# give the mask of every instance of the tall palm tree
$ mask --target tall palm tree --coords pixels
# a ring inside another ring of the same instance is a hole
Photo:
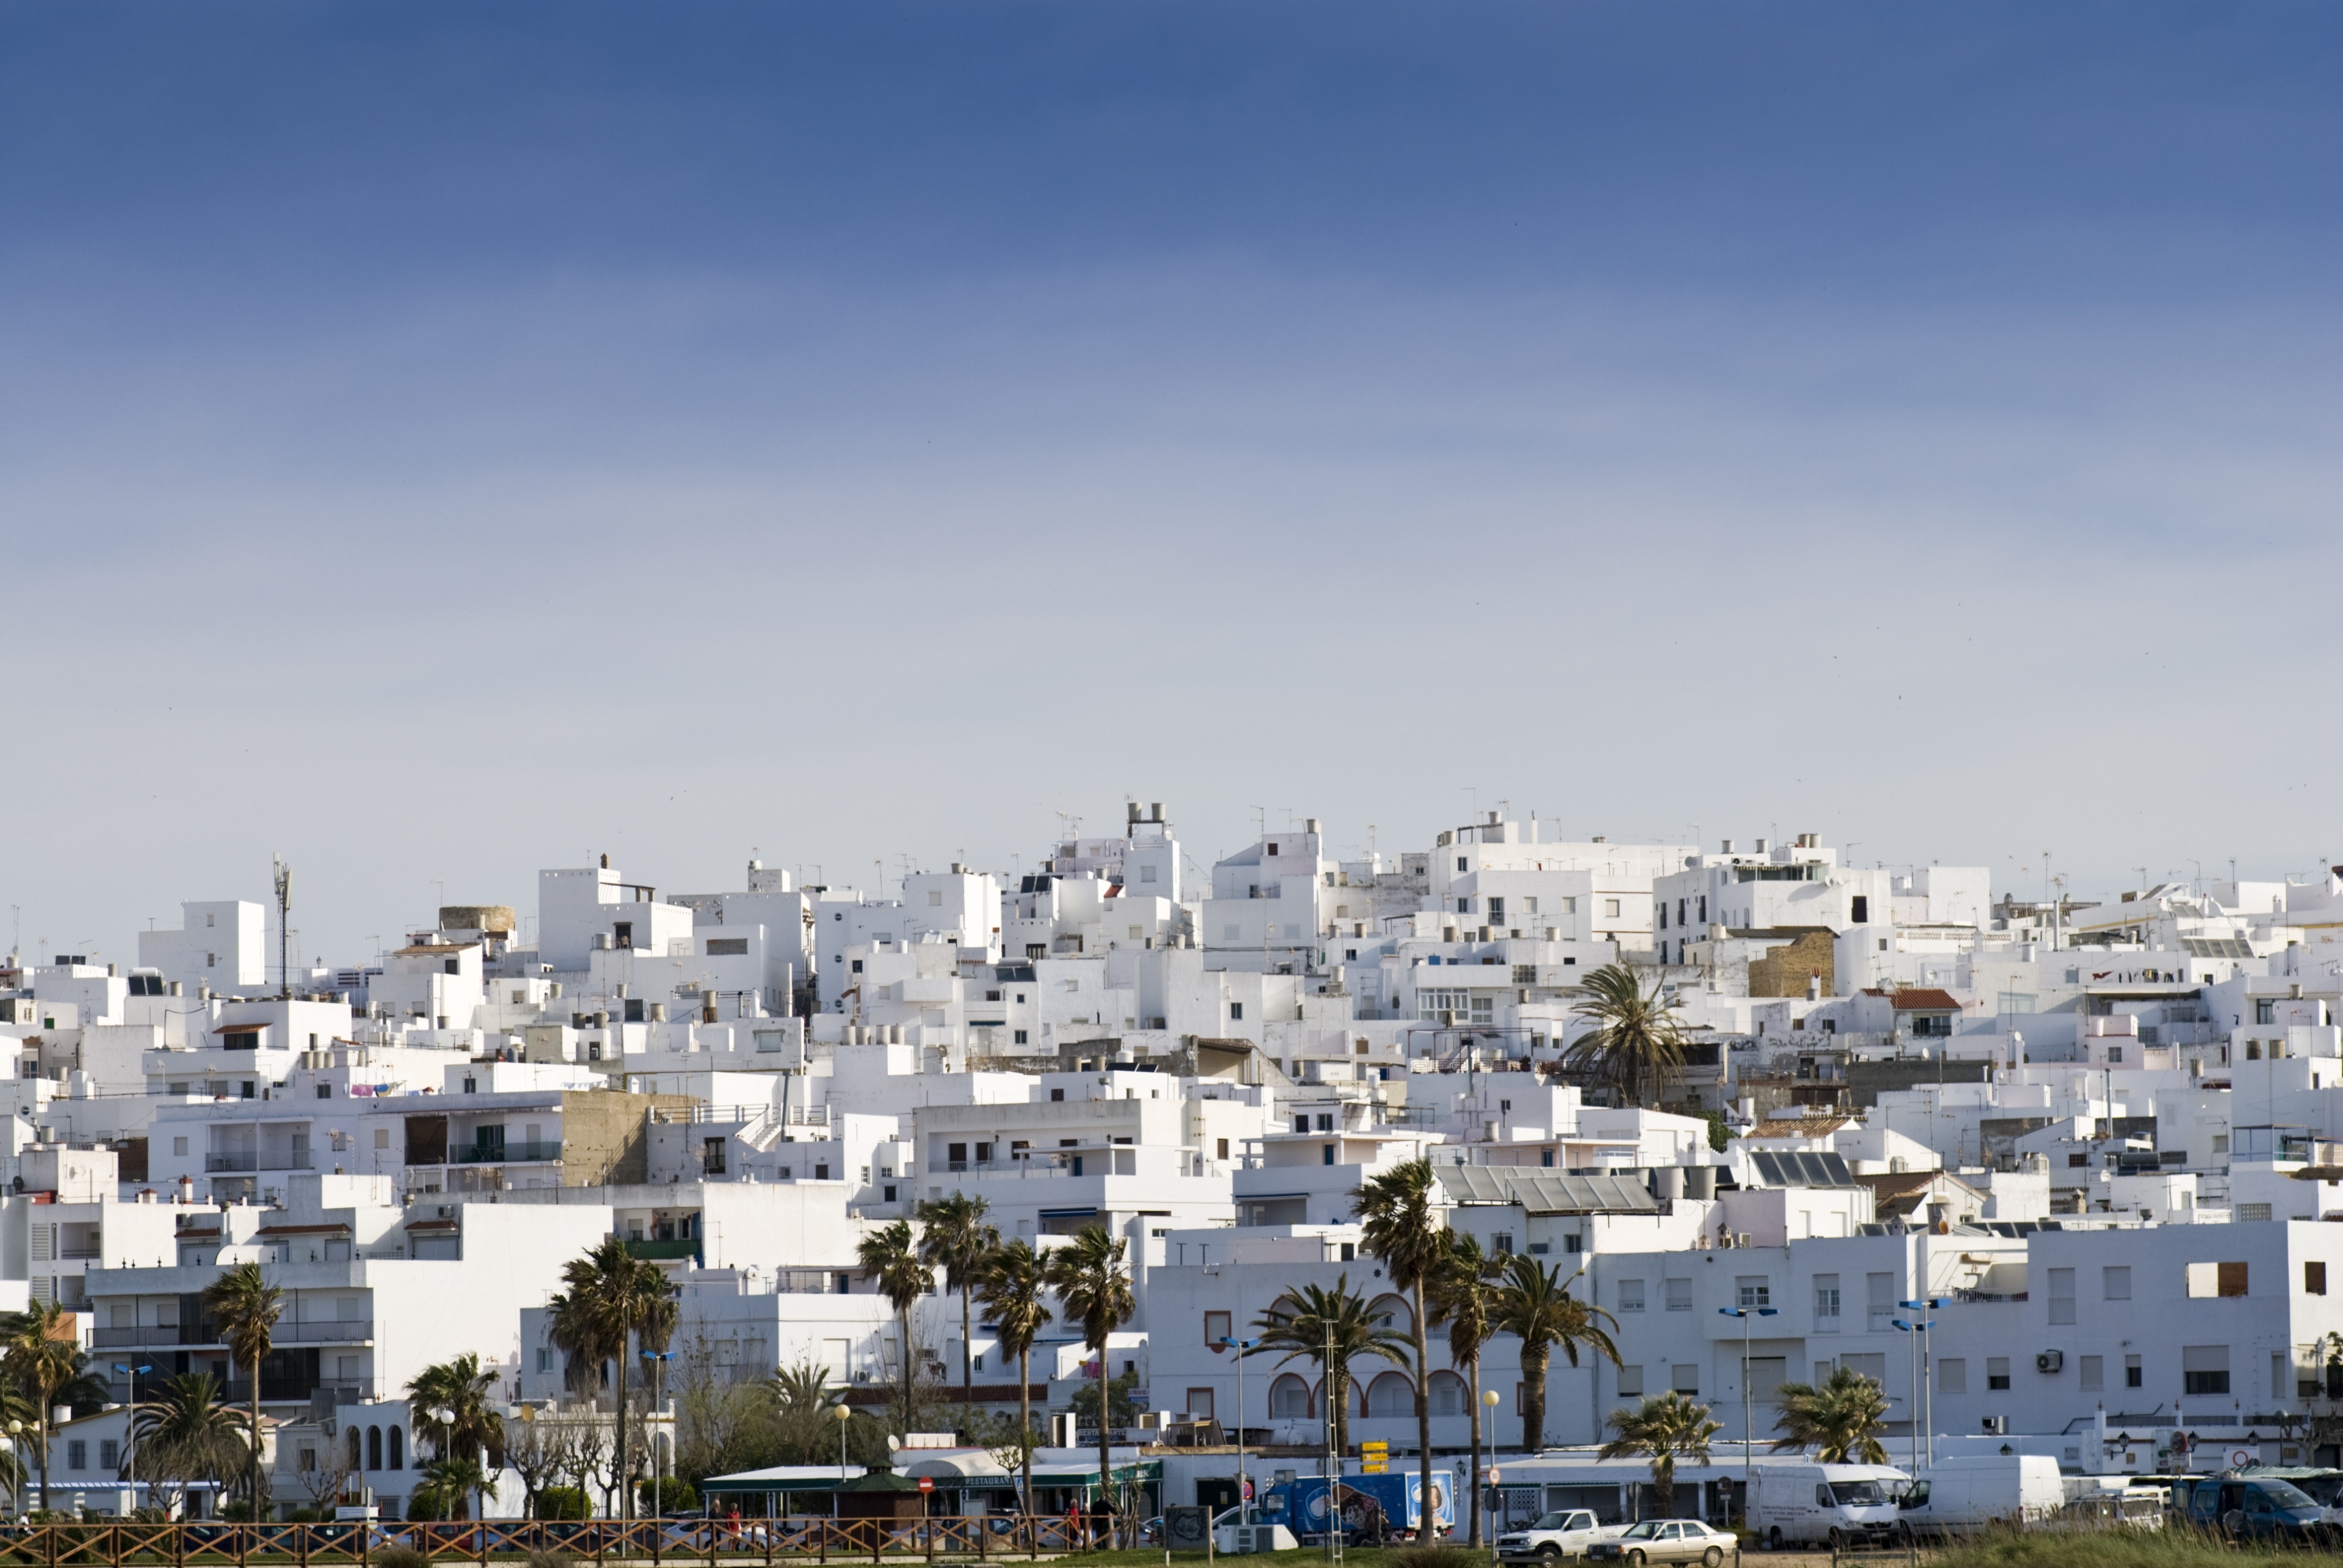
[[[1081,1325],[1085,1345],[1098,1359],[1100,1400],[1097,1428],[1101,1463],[1101,1495],[1107,1513],[1110,1550],[1118,1539],[1110,1449],[1111,1404],[1107,1348],[1111,1334],[1135,1315],[1136,1307],[1126,1261],[1126,1242],[1111,1237],[1101,1225],[1083,1226],[1071,1244],[1051,1250],[1045,1265],[1045,1279],[1059,1296],[1062,1317]]]
[[[1470,1420],[1471,1474],[1481,1475],[1483,1442],[1480,1392],[1482,1349],[1495,1332],[1492,1282],[1497,1265],[1484,1254],[1475,1235],[1449,1230],[1447,1253],[1427,1281],[1427,1300],[1434,1320],[1447,1323],[1451,1365],[1466,1373]],[[1468,1545],[1481,1545],[1481,1509],[1471,1509]]]
[[[1707,1408],[1672,1390],[1664,1395],[1645,1399],[1637,1410],[1614,1409],[1607,1422],[1617,1435],[1600,1450],[1600,1458],[1644,1457],[1649,1460],[1656,1500],[1656,1518],[1674,1516],[1674,1475],[1677,1459],[1705,1465],[1710,1457],[1710,1443],[1720,1429]]]
[[[125,1470],[135,1458],[138,1474],[150,1483],[162,1478],[183,1485],[196,1480],[221,1483],[243,1467],[252,1446],[246,1413],[222,1402],[220,1385],[207,1373],[187,1373],[164,1380],[153,1396],[133,1407],[129,1420],[132,1444],[125,1452]]]
[[[55,1302],[34,1302],[27,1310],[0,1317],[0,1370],[19,1391],[24,1401],[34,1405],[40,1449],[42,1509],[49,1509],[49,1452],[54,1407],[77,1384],[85,1384],[87,1358],[80,1350],[76,1314]]]
[[[1685,1041],[1674,999],[1663,1000],[1663,984],[1656,980],[1647,995],[1631,967],[1614,961],[1590,971],[1573,993],[1582,998],[1573,1006],[1573,1015],[1592,1026],[1566,1045],[1562,1059],[1566,1067],[1583,1071],[1616,1091],[1623,1104],[1647,1106],[1682,1077]]]
[[[1777,1452],[1814,1445],[1822,1462],[1885,1464],[1888,1457],[1877,1436],[1888,1414],[1888,1400],[1882,1384],[1842,1364],[1819,1387],[1802,1383],[1784,1383],[1775,1392],[1780,1412],[1775,1428],[1785,1434],[1772,1445]]]
[[[252,1520],[257,1523],[265,1515],[261,1488],[260,1452],[263,1442],[260,1416],[262,1363],[272,1348],[274,1327],[284,1308],[282,1291],[267,1282],[258,1263],[246,1261],[226,1270],[203,1293],[204,1309],[216,1322],[234,1361],[248,1369],[250,1378],[248,1415],[251,1438],[248,1491]]]
[[[995,1250],[985,1269],[980,1290],[1001,1351],[1016,1355],[1018,1367],[1021,1464],[1021,1481],[1024,1511],[1029,1516],[1034,1512],[1031,1483],[1031,1353],[1038,1334],[1052,1315],[1046,1296],[1045,1262],[1021,1238]]]
[[[898,1220],[865,1235],[857,1248],[860,1265],[872,1279],[879,1293],[887,1298],[898,1314],[900,1340],[901,1431],[908,1436],[912,1425],[915,1352],[911,1324],[911,1306],[933,1287],[933,1271],[920,1261],[915,1234],[910,1221]]]
[[[1422,1497],[1433,1496],[1433,1454],[1427,1380],[1429,1364],[1425,1283],[1448,1258],[1445,1228],[1437,1209],[1438,1182],[1429,1160],[1418,1157],[1363,1182],[1354,1196],[1353,1210],[1362,1221],[1364,1250],[1383,1262],[1393,1287],[1410,1294],[1412,1312],[1410,1335],[1416,1374],[1415,1408],[1418,1427]],[[1430,1545],[1437,1527],[1433,1510],[1427,1505],[1421,1513],[1417,1540]]]
[[[630,1474],[627,1454],[629,1362],[637,1344],[653,1352],[666,1349],[678,1318],[673,1288],[654,1263],[633,1257],[623,1239],[614,1235],[604,1238],[584,1255],[563,1265],[564,1291],[549,1300],[550,1338],[568,1360],[568,1377],[573,1389],[591,1396],[601,1390],[604,1362],[616,1362],[617,1422],[614,1476],[623,1490]]]
[[[972,1376],[972,1292],[980,1282],[984,1264],[1000,1243],[998,1229],[983,1221],[989,1205],[983,1198],[955,1191],[950,1197],[920,1202],[916,1215],[924,1228],[918,1251],[923,1263],[944,1270],[946,1289],[960,1295],[962,1308],[963,1416],[973,1413]]]
[[[1557,1264],[1549,1270],[1532,1256],[1515,1253],[1508,1259],[1497,1291],[1494,1321],[1499,1331],[1513,1333],[1522,1341],[1523,1445],[1533,1456],[1543,1448],[1546,1378],[1553,1351],[1561,1348],[1573,1368],[1579,1365],[1582,1344],[1618,1364],[1617,1350],[1603,1325],[1617,1326],[1608,1312],[1573,1297]]]
[[[1318,1364],[1330,1442],[1338,1450],[1348,1449],[1347,1405],[1352,1363],[1361,1358],[1379,1358],[1403,1368],[1409,1367],[1410,1342],[1372,1313],[1364,1297],[1349,1290],[1345,1272],[1331,1290],[1312,1284],[1290,1289],[1272,1302],[1255,1324],[1258,1353],[1282,1352],[1279,1366],[1299,1359]]]
[[[478,1469],[480,1456],[485,1452],[487,1473],[501,1470],[504,1464],[505,1433],[502,1417],[492,1406],[488,1398],[499,1382],[497,1372],[483,1369],[478,1353],[467,1352],[449,1362],[428,1366],[407,1384],[411,1432],[431,1442],[441,1457],[471,1459]]]

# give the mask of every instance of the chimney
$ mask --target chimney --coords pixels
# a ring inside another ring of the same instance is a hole
[[[609,869],[609,858],[607,852],[602,852],[599,857],[599,868],[603,869]]]
[[[1721,842],[1720,854],[1730,855],[1735,853],[1735,841],[1731,839],[1723,839]]]

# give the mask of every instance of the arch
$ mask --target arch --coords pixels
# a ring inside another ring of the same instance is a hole
[[[382,1432],[380,1426],[369,1426],[367,1430],[367,1470],[378,1471],[383,1468],[383,1447]]]
[[[347,1468],[356,1471],[362,1468],[362,1433],[355,1424],[347,1429]]]
[[[1370,1418],[1413,1417],[1415,1412],[1415,1389],[1412,1381],[1403,1372],[1393,1370],[1378,1374],[1365,1390],[1365,1414]]]
[[[1396,1294],[1387,1293],[1373,1300],[1367,1308],[1369,1317],[1403,1337],[1413,1334],[1413,1316],[1412,1308],[1404,1298]]]
[[[399,1471],[405,1468],[404,1437],[402,1428],[394,1423],[387,1429],[387,1470]]]
[[[1315,1414],[1315,1402],[1311,1386],[1297,1375],[1288,1372],[1277,1377],[1272,1384],[1269,1394],[1269,1413],[1272,1419],[1309,1418]]]
[[[1461,1416],[1468,1413],[1468,1391],[1463,1379],[1455,1372],[1443,1370],[1433,1372],[1429,1383],[1432,1414],[1438,1416]]]

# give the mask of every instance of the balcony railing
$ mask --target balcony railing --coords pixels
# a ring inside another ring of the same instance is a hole
[[[61,1260],[94,1260],[101,1257],[101,1248],[96,1241],[84,1244],[70,1244],[60,1246],[55,1255]]]
[[[205,1157],[205,1169],[207,1173],[226,1172],[250,1172],[257,1170],[257,1156],[253,1153],[211,1153]]]
[[[306,1149],[288,1151],[256,1153],[245,1152],[211,1153],[205,1156],[205,1169],[207,1173],[248,1172],[258,1171],[307,1171],[314,1168],[313,1155]]]
[[[562,1144],[558,1141],[518,1141],[495,1145],[477,1145],[450,1149],[449,1163],[501,1163],[554,1161],[560,1160]]]
[[[374,1338],[374,1322],[370,1320],[337,1320],[334,1321],[307,1321],[292,1323],[279,1323],[274,1333],[278,1343],[354,1343]]]

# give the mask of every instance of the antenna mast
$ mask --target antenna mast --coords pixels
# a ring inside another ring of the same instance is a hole
[[[289,892],[291,873],[289,866],[273,853],[272,859],[274,890],[279,914],[280,979],[280,998],[289,999]]]

